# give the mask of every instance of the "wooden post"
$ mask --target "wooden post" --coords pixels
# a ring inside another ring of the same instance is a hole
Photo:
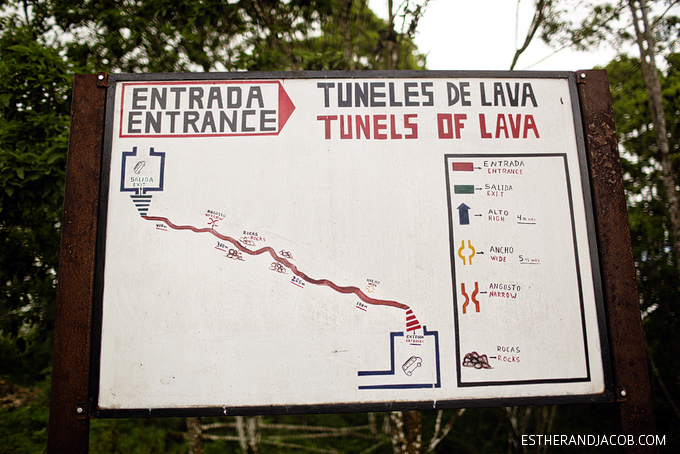
[[[593,208],[596,225],[602,280],[610,343],[615,395],[618,408],[618,422],[619,434],[633,435],[636,444],[640,435],[655,435],[656,433],[643,329],[641,319],[627,211],[616,133],[606,70],[586,70],[577,72],[577,81],[593,197]],[[658,452],[658,446],[624,446],[623,451],[633,453],[643,453]]]
[[[74,81],[70,131],[63,214],[56,316],[47,452],[52,454],[73,453],[87,453],[89,440],[89,414],[88,401],[91,337],[92,306],[93,302],[101,162],[104,132],[106,91],[106,74],[101,73],[96,75],[76,75]]]

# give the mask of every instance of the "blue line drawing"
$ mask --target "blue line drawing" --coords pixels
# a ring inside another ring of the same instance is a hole
[[[358,389],[406,389],[429,388],[441,388],[441,382],[440,363],[439,346],[438,331],[428,331],[425,325],[423,326],[424,336],[433,336],[435,349],[435,357],[436,383],[415,383],[393,384],[371,385],[360,385]],[[390,360],[391,366],[389,370],[363,371],[358,371],[358,376],[395,376],[395,338],[404,336],[404,332],[390,332]]]
[[[120,192],[134,192],[130,196],[138,211],[141,216],[146,216],[150,206],[152,195],[147,193],[154,191],[158,192],[163,191],[164,184],[165,152],[155,152],[153,147],[150,147],[148,156],[138,156],[136,145],[131,151],[123,151],[122,156],[121,175]]]

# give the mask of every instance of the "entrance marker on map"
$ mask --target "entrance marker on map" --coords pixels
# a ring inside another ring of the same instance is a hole
[[[412,331],[414,331],[421,328],[421,326],[415,315],[411,309],[408,309],[406,313],[406,320],[407,332]]]
[[[471,162],[453,162],[452,165],[452,171],[474,171],[474,164]]]

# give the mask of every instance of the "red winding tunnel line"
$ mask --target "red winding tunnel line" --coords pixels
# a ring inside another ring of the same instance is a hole
[[[409,306],[396,301],[375,299],[368,296],[358,288],[353,286],[340,286],[327,279],[315,279],[310,277],[298,269],[295,265],[285,258],[279,256],[272,248],[268,246],[255,250],[251,250],[245,247],[238,241],[233,238],[222,234],[211,228],[199,228],[189,225],[181,226],[173,223],[165,217],[155,216],[142,216],[145,220],[163,222],[171,228],[175,230],[188,230],[198,233],[209,233],[222,240],[227,241],[234,245],[237,249],[246,254],[253,256],[269,253],[273,259],[283,264],[287,267],[298,277],[311,284],[327,286],[340,293],[345,294],[354,294],[366,304],[388,306],[408,310]]]

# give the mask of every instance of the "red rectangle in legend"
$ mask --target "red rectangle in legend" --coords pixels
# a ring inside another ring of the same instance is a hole
[[[452,165],[452,171],[472,171],[474,170],[473,163],[471,162],[453,162]]]

